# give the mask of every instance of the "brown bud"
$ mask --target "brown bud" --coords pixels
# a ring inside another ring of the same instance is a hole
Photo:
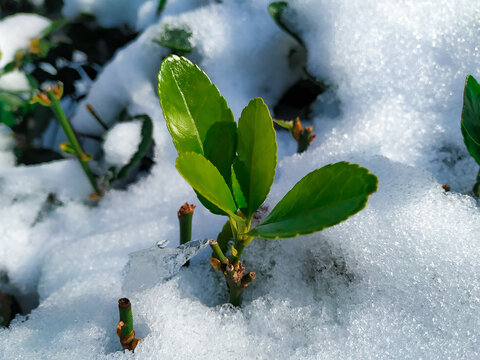
[[[219,260],[216,258],[210,257],[210,259],[209,260],[212,267],[218,270],[221,270],[221,264],[220,260]]]
[[[192,204],[188,204],[186,201],[186,203],[182,205],[177,213],[177,215],[179,218],[186,214],[193,213],[196,206]]]
[[[243,287],[247,287],[256,277],[256,273],[254,272],[249,272],[249,273],[243,276],[241,282]]]
[[[299,117],[298,116],[295,120],[294,125],[291,131],[293,136],[297,142],[300,140],[303,130],[303,128]]]

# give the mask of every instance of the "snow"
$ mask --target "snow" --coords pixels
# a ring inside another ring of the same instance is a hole
[[[30,40],[40,35],[41,31],[50,25],[50,20],[41,16],[33,14],[16,14],[0,20],[0,68],[2,68],[7,64],[15,59],[15,55],[18,50],[28,49]],[[20,71],[16,70],[5,75],[0,78],[0,88],[15,91],[17,91],[29,89],[29,85],[24,73]]]
[[[116,166],[119,168],[127,164],[136,152],[141,141],[141,132],[142,122],[139,120],[135,120],[130,122],[116,124],[113,128],[109,130],[103,145],[103,148],[105,156],[105,160],[107,164]]]
[[[170,0],[159,19],[146,13],[151,1],[107,1],[65,0],[64,13],[73,16],[82,11],[94,11],[101,26],[128,25],[145,30],[106,65],[84,102],[92,104],[105,122],[112,126],[124,107],[129,114],[148,113],[154,121],[155,163],[150,174],[122,191],[110,190],[96,206],[84,203],[91,190],[76,161],[70,160],[32,167],[0,166],[1,239],[0,274],[8,274],[8,281],[0,281],[0,287],[21,294],[38,292],[39,304],[27,317],[17,316],[9,328],[0,330],[0,359],[55,358],[92,359],[155,358],[204,359],[212,357],[309,359],[432,358],[475,359],[479,357],[480,323],[480,217],[477,201],[469,193],[479,169],[464,147],[459,125],[465,75],[479,76],[480,7],[469,1],[405,2],[292,0],[292,25],[302,36],[308,48],[307,63],[308,71],[332,85],[314,106],[313,122],[317,138],[307,153],[294,155],[290,136],[279,134],[279,169],[266,205],[271,209],[298,180],[313,169],[341,160],[361,164],[379,177],[379,188],[363,211],[337,226],[305,237],[271,241],[255,239],[244,252],[244,264],[258,276],[245,292],[241,310],[223,304],[228,300],[223,277],[208,264],[209,250],[203,250],[169,280],[155,283],[146,275],[147,286],[138,291],[127,279],[129,254],[141,254],[166,238],[171,252],[178,244],[177,209],[186,201],[197,204],[192,222],[195,239],[215,238],[226,219],[208,213],[199,203],[190,187],[181,179],[174,166],[176,153],[166,128],[156,93],[156,73],[167,50],[152,42],[166,24],[189,24],[195,49],[189,57],[206,71],[225,97],[237,117],[250,98],[262,96],[272,110],[282,93],[300,76],[301,64],[289,64],[288,53],[299,45],[276,27],[267,12],[268,1],[195,2],[189,6]],[[118,320],[116,300],[127,295],[132,303],[136,333],[142,339],[134,355],[122,352],[114,330]],[[135,138],[124,123],[112,129],[112,154],[120,155]],[[102,135],[102,129],[80,104],[72,120],[77,129]],[[50,191],[64,204],[46,212],[40,222],[35,220]],[[324,111],[333,98],[339,100],[340,112]],[[441,188],[446,182],[453,187],[450,193]],[[143,280],[136,266],[136,285]]]

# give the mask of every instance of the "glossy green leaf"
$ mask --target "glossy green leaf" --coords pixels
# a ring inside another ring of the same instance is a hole
[[[166,47],[175,52],[190,53],[193,49],[190,39],[192,35],[192,31],[189,27],[185,25],[178,27],[166,24],[164,27],[159,39],[152,40],[162,46]]]
[[[178,153],[192,151],[204,155],[221,173],[227,184],[230,184],[230,169],[235,153],[236,124],[232,113],[224,99],[205,73],[195,65],[185,58],[172,55],[163,61],[160,69],[158,89],[160,102],[167,125]]]
[[[268,10],[271,16],[278,26],[293,37],[303,46],[305,46],[303,40],[293,31],[289,25],[285,20],[286,14],[289,7],[288,2],[284,1],[277,1],[269,4]]]
[[[469,152],[476,162],[480,165],[480,86],[473,76],[468,75],[466,79],[464,94],[464,99],[461,123],[461,129],[464,139],[465,144]]]
[[[135,165],[139,163],[144,156],[146,155],[153,143],[153,123],[150,117],[146,114],[136,115],[137,116],[132,117],[132,120],[140,119],[142,121],[141,134],[141,140],[137,148],[137,150],[133,155],[129,162],[124,166],[120,170],[117,175],[117,179],[121,179],[126,178],[129,172],[133,169]]]
[[[240,185],[235,174],[233,167],[232,168],[232,192],[234,196],[234,198],[237,204],[238,208],[245,209],[248,207],[245,197],[243,193]]]
[[[364,208],[367,203],[369,195],[377,190],[378,179],[366,169],[358,165],[345,162],[341,162],[325,166],[308,174],[293,187],[275,207],[262,223],[250,231],[248,235],[271,239],[294,237],[300,235],[312,233],[337,224]]]
[[[275,120],[276,119],[272,120],[278,125],[282,127],[283,128],[290,130],[293,128],[293,121]]]
[[[237,209],[236,205],[230,190],[220,173],[214,165],[202,155],[193,152],[181,153],[176,162],[176,168],[185,179],[192,187],[193,189],[207,200],[230,216],[235,216]]]
[[[266,105],[261,98],[254,98],[244,109],[239,120],[238,127],[237,158],[235,158],[233,167],[248,207],[242,211],[248,220],[264,201],[268,194],[273,183],[277,161],[277,152],[276,135],[273,125],[272,119]]]

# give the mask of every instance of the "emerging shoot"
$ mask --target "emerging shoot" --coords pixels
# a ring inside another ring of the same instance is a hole
[[[32,103],[37,102],[44,106],[48,107],[53,111],[69,142],[61,145],[62,150],[75,156],[79,162],[82,168],[94,191],[92,198],[96,199],[102,195],[102,192],[93,173],[88,164],[92,157],[86,155],[83,151],[71,126],[69,121],[61,107],[60,100],[63,94],[63,84],[60,83],[57,85],[45,87],[42,91],[37,92],[32,99]]]
[[[280,126],[289,130],[290,133],[297,143],[297,153],[302,153],[308,149],[308,148],[313,142],[317,134],[313,134],[313,126],[307,126],[304,128],[298,116],[295,121],[274,120],[275,123]]]
[[[255,272],[247,272],[241,262],[244,249],[256,237],[271,239],[294,237],[315,232],[339,223],[364,208],[370,194],[376,191],[378,179],[365,168],[345,162],[327,165],[308,174],[292,188],[261,223],[252,228],[252,220],[256,211],[266,199],[274,180],[277,161],[277,150],[276,135],[268,108],[261,98],[252,99],[242,112],[237,124],[225,100],[204,72],[185,58],[172,55],[163,61],[160,69],[158,91],[161,105],[166,122],[179,156],[176,161],[177,170],[196,192],[200,202],[212,213],[228,217],[228,221],[218,236],[218,241],[210,240],[212,255],[210,262],[212,267],[222,272],[228,285],[231,304],[240,306],[243,291],[256,277]],[[309,129],[305,134],[306,142],[310,143],[313,137]],[[298,137],[304,136],[303,128]]]
[[[196,206],[192,204],[185,203],[185,204],[181,206],[177,214],[179,222],[180,236],[180,245],[186,244],[187,242],[191,241],[192,235],[192,222],[194,210]],[[185,266],[189,266],[189,261],[185,262]]]
[[[130,300],[126,298],[121,298],[118,302],[120,320],[117,326],[117,335],[124,350],[134,351],[138,343],[142,339],[138,338],[135,338],[135,332],[133,328],[133,319]]]

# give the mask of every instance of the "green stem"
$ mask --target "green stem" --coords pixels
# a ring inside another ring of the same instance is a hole
[[[130,300],[126,298],[122,298],[118,301],[120,321],[121,321],[125,324],[124,325],[121,329],[121,335],[124,337],[128,337],[131,333],[133,330],[133,319]]]
[[[209,242],[211,248],[218,260],[223,264],[228,264],[229,261],[228,260],[224,255],[217,241],[216,241],[212,239]]]
[[[87,109],[90,113],[97,121],[106,132],[108,130],[108,126],[106,124],[100,117],[95,110],[92,105],[88,104],[86,104],[86,107]]]
[[[180,245],[185,244],[191,241],[192,235],[192,222],[195,205],[186,203],[182,205],[177,214],[179,220],[180,238]],[[189,259],[184,265],[188,267],[190,263]]]
[[[180,234],[180,244],[184,244],[191,241],[192,233],[192,222],[195,205],[186,203],[178,210],[177,215],[179,220]]]
[[[120,342],[124,350],[134,351],[138,343],[142,339],[138,338],[135,338],[135,332],[133,328],[133,319],[130,300],[126,298],[121,298],[118,302],[120,320],[117,326],[117,334],[120,338]]]
[[[478,196],[479,194],[480,196],[480,169],[477,174],[476,181],[476,182],[473,188],[473,193]]]
[[[239,283],[227,282],[228,284],[230,296],[230,303],[234,306],[238,307],[240,306],[242,302],[243,286]]]
[[[83,161],[82,154],[84,154],[72,128],[53,90],[49,90],[47,93],[49,98],[51,102],[51,108],[58,120],[67,138],[75,152],[77,158],[92,187],[97,195],[101,195],[101,192],[98,186],[96,179],[86,161]]]

